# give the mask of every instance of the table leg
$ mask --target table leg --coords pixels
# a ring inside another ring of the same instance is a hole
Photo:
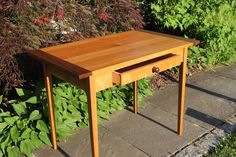
[[[186,76],[187,62],[187,48],[184,48],[183,51],[183,61],[180,66],[179,77],[179,97],[178,104],[179,102],[178,107],[178,133],[181,137],[182,136],[183,128],[183,121],[184,109],[185,93]]]
[[[55,117],[54,112],[54,106],[52,90],[52,77],[50,73],[47,68],[47,66],[48,65],[44,64],[44,79],[46,88],[48,104],[48,108],[50,117],[51,133],[51,138],[53,147],[56,151],[57,148],[56,133]]]
[[[97,113],[96,96],[95,81],[93,76],[90,76],[89,78],[89,82],[87,91],[88,105],[89,113],[90,135],[92,151],[92,156],[95,157],[99,157],[99,153],[98,138],[98,130],[97,117]]]
[[[138,110],[138,81],[134,81],[133,84],[133,97],[134,101],[133,108],[134,113],[137,114]]]

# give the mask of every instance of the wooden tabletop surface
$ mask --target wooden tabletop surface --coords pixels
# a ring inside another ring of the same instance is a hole
[[[145,31],[130,31],[126,32],[100,37],[74,42],[69,43],[36,50],[29,51],[30,54],[42,60],[58,66],[73,73],[77,74],[80,78],[84,78],[90,76],[93,72],[112,67],[120,68],[148,60],[158,56],[158,54],[165,52],[167,53],[174,49],[191,46],[197,43],[195,40],[188,40],[186,39],[164,34]]]

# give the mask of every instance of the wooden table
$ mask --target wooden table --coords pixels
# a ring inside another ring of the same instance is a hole
[[[187,48],[197,43],[195,40],[189,40],[169,35],[141,30],[139,31],[132,31],[101,37],[84,40],[41,49],[29,51],[31,55],[42,61],[44,68],[44,75],[47,94],[50,117],[51,133],[53,148],[57,149],[56,133],[53,98],[52,91],[52,75],[60,78],[65,81],[75,85],[85,90],[88,98],[89,120],[90,134],[93,157],[99,157],[98,132],[97,115],[96,92],[100,91],[113,86],[114,85],[124,85],[133,82],[134,88],[134,113],[137,113],[137,98],[138,94],[137,83],[138,80],[151,75],[156,72],[160,72],[180,65],[179,97],[178,108],[178,134],[182,135],[183,118],[186,74]]]

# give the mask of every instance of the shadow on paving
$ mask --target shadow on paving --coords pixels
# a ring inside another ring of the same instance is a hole
[[[165,125],[151,118],[146,115],[143,114],[139,112],[136,114],[156,124],[172,132],[177,134],[177,131],[176,131]],[[133,110],[131,110],[131,109],[127,107],[126,110],[132,112],[133,114]]]
[[[234,98],[232,98],[228,96],[214,92],[203,88],[192,84],[186,83],[186,87],[200,91],[208,94],[211,95],[227,100],[232,102],[236,103],[236,99]],[[178,83],[179,81],[177,79],[165,74],[163,74],[165,77],[169,79],[173,82]]]
[[[196,110],[188,107],[185,113],[185,114],[194,118],[201,121],[216,127],[218,127],[226,121],[222,120],[221,120],[212,116],[209,115]]]
[[[68,153],[63,150],[59,145],[58,147],[58,151],[65,157],[71,157]]]

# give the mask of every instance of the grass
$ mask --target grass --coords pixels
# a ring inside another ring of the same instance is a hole
[[[227,138],[222,139],[222,140],[219,145],[218,145],[207,155],[204,157],[236,157],[236,132],[235,132],[231,134],[226,137]]]

